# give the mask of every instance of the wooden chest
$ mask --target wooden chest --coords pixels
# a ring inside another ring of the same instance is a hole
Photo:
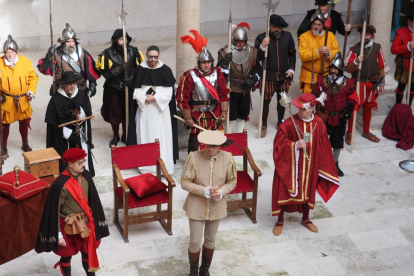
[[[24,160],[24,165],[25,171],[34,175],[38,177],[42,177],[52,175],[56,178],[59,174],[59,159],[61,159],[60,155],[56,152],[54,148],[45,149],[22,153]]]

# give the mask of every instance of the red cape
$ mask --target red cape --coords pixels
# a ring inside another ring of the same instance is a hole
[[[314,209],[316,190],[326,204],[339,187],[339,180],[330,144],[324,123],[319,116],[315,115],[314,119],[310,122],[303,122],[297,114],[293,116],[295,121],[302,133],[311,132],[311,140],[307,144],[306,150],[309,157],[309,162],[305,157],[302,149],[297,149],[294,144],[299,140],[292,121],[289,117],[279,128],[274,141],[274,151],[273,156],[275,164],[275,169],[272,194],[272,215],[277,216],[280,212],[280,206],[287,205],[286,212],[302,212],[302,204],[307,203],[311,209]]]
[[[383,129],[383,136],[390,139],[399,141],[395,147],[407,150],[414,148],[414,117],[412,114],[412,109],[406,104],[395,104],[391,111],[384,122]]]

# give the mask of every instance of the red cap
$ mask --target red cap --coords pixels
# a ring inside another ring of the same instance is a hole
[[[316,105],[317,104],[315,95],[307,93],[303,93],[301,96],[296,98],[292,101],[295,106],[302,109],[305,107],[303,105],[309,102],[311,107]]]
[[[74,162],[82,159],[86,157],[87,155],[87,154],[83,149],[79,148],[72,148],[67,150],[63,153],[62,160],[65,162]]]

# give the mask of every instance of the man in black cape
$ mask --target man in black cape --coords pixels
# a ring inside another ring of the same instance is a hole
[[[175,91],[174,90],[175,79],[170,68],[159,60],[159,47],[153,45],[147,48],[147,62],[143,63],[135,70],[132,81],[131,89],[140,89],[145,86],[170,88],[172,92],[171,100],[169,102],[169,107],[171,120],[172,134],[173,156],[174,163],[179,158],[178,143],[177,121],[173,116],[177,114],[176,109]],[[135,144],[139,141],[136,136],[136,131],[129,131],[128,136],[128,142],[131,135],[135,136]],[[146,93],[149,98],[156,97],[156,89],[150,93]],[[134,101],[136,107],[138,102]]]
[[[145,60],[142,52],[135,47],[130,45],[132,39],[126,32],[127,44],[127,62],[124,62],[124,50],[123,29],[117,29],[111,38],[112,46],[104,50],[99,56],[96,63],[96,69],[99,70],[106,80],[104,85],[103,102],[101,109],[101,114],[105,121],[111,124],[113,132],[113,137],[108,144],[110,148],[112,144],[116,146],[119,141],[128,144],[126,140],[126,129],[125,94],[125,89],[123,85],[126,70],[128,77],[132,75],[134,70],[139,64]],[[136,105],[133,101],[132,96],[133,92],[131,88],[129,91],[129,129],[134,126],[135,114],[134,110]],[[122,124],[122,135],[120,138],[119,129],[120,124]]]
[[[80,252],[82,256],[82,264],[85,270],[87,276],[92,276],[100,268],[96,250],[99,247],[101,239],[109,235],[109,230],[100,199],[91,175],[85,168],[86,153],[83,149],[73,148],[64,152],[62,159],[67,163],[67,167],[51,185],[48,196],[46,200],[37,238],[35,248],[37,253],[53,251],[57,255],[61,257],[59,262],[55,264],[54,268],[60,267],[62,275],[71,275],[71,262],[72,256]]]
[[[332,4],[332,7],[330,15],[331,21],[331,26],[328,30],[334,34],[338,31],[341,35],[345,35],[346,31],[350,35],[351,29],[351,24],[345,24],[341,18],[342,14],[334,10],[335,4]],[[309,30],[312,16],[316,11],[317,9],[307,10],[307,14],[300,25],[297,31],[297,37],[300,38],[301,34]],[[329,7],[328,0],[315,0],[315,4],[323,15],[327,18],[329,16],[328,11]]]
[[[88,153],[86,168],[94,177],[95,173],[91,155],[92,136],[90,120],[83,121],[79,127],[79,135],[76,130],[76,125],[72,124],[59,128],[59,125],[78,119],[81,119],[92,115],[91,105],[89,103],[89,99],[85,93],[80,93],[75,83],[82,77],[74,74],[72,71],[62,73],[62,77],[55,83],[60,86],[57,92],[51,97],[46,111],[45,120],[47,127],[46,148],[53,147],[61,157],[68,148],[81,147]],[[59,159],[59,172],[65,171],[65,166],[63,161]]]

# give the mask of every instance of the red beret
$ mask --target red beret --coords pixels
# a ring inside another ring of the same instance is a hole
[[[63,153],[62,160],[65,162],[74,162],[82,159],[86,157],[87,155],[87,154],[83,149],[79,148],[72,148],[67,150]]]

